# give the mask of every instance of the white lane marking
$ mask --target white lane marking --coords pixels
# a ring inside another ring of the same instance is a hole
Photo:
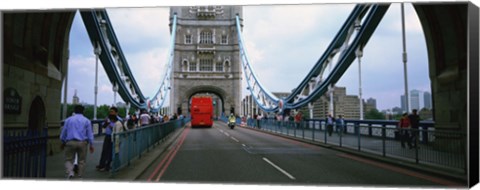
[[[242,146],[246,147],[245,143],[244,145],[243,143]]]
[[[274,164],[274,163],[267,159],[268,158],[263,157],[264,162],[265,161],[281,172],[288,177],[293,180],[297,179],[290,174],[278,166]]]
[[[239,140],[232,136],[231,139],[237,142],[237,143],[241,142]]]
[[[230,136],[227,132],[223,133],[227,136]]]
[[[221,130],[219,131],[223,133],[224,131],[222,129],[218,129]]]

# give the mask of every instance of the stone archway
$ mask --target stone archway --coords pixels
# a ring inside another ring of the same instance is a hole
[[[475,6],[467,3],[417,4],[413,5],[421,23],[425,38],[428,52],[429,70],[429,75],[431,82],[431,87],[433,108],[433,115],[435,122],[435,128],[440,129],[446,129],[465,132],[467,131],[467,88],[467,80],[468,40],[469,33],[468,22],[468,13],[473,10],[468,6]]]
[[[217,117],[223,113],[225,113],[225,102],[223,96],[221,96],[217,93],[209,91],[199,91],[195,93],[190,95],[188,99],[187,108],[187,109],[190,114],[190,109],[189,109],[191,105],[190,106],[191,99],[195,96],[199,94],[211,94],[214,96],[210,96],[213,98],[214,104],[214,115]],[[220,103],[216,101],[217,97],[220,101]]]
[[[198,94],[203,94],[207,93],[212,94],[216,96],[220,99],[221,104],[220,109],[220,114],[225,112],[225,108],[232,105],[230,104],[234,103],[231,101],[232,97],[229,97],[227,93],[224,89],[214,86],[206,85],[202,85],[204,86],[195,86],[181,92],[180,99],[177,104],[176,106],[181,108],[183,110],[188,110],[189,106],[190,99],[195,95]]]
[[[30,131],[37,132],[46,127],[46,112],[44,103],[42,99],[38,96],[36,96],[32,102],[30,106],[29,112],[28,123],[28,130]]]

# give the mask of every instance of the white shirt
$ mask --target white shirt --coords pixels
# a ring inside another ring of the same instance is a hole
[[[150,124],[150,116],[148,114],[144,113],[140,115],[140,125],[143,125]]]

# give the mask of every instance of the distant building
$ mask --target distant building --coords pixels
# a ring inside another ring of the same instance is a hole
[[[424,101],[424,108],[431,109],[432,109],[432,101],[431,94],[429,92],[425,92],[423,93]]]
[[[395,114],[401,114],[405,111],[404,110],[403,108],[395,107],[393,108],[392,109],[392,113]]]
[[[75,92],[72,100],[72,104],[76,105],[80,103],[80,100],[78,96],[77,95],[77,91],[75,88]]]
[[[367,99],[365,106],[365,111],[366,113],[374,109],[377,109],[378,111],[377,106],[376,99],[372,98],[368,98],[370,99]]]
[[[383,119],[387,120],[391,120],[393,119],[393,115],[394,113],[389,109],[385,110],[382,110],[381,113],[384,114],[385,118]]]
[[[419,110],[420,108],[420,91],[418,90],[411,90],[410,93],[410,110],[407,110],[407,112],[409,112],[413,109],[415,109]]]
[[[248,95],[244,97],[241,102],[241,112],[238,113],[242,116],[252,117],[255,115],[261,115],[264,117],[272,118],[273,117],[273,113],[270,113],[268,116],[267,113],[262,111],[257,105],[254,99],[253,100],[251,95]],[[272,94],[279,98],[284,98],[290,95],[290,93],[288,92],[272,92]],[[293,112],[290,112],[290,114],[293,114]]]
[[[338,115],[343,115],[344,118],[349,119],[360,119],[360,111],[359,100],[358,96],[354,95],[346,95],[346,87],[334,87],[333,94],[333,100],[334,102],[333,107],[333,111],[334,117],[338,117]],[[330,96],[327,92],[313,103],[313,117],[319,119],[325,118],[329,112],[329,108]],[[308,109],[307,105],[301,110],[307,113],[304,115],[308,115]],[[365,114],[366,109],[364,109]],[[365,102],[364,105],[365,108]]]

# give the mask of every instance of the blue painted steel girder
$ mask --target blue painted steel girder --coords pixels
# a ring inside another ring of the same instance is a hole
[[[107,14],[105,10],[90,10],[86,11],[80,11],[83,21],[85,25],[90,38],[90,41],[95,48],[98,42],[102,51],[99,57],[110,81],[113,84],[117,84],[119,88],[118,92],[124,101],[129,102],[133,107],[138,108],[146,108],[146,104],[145,99],[137,85],[125,59],[122,52],[119,44],[109,20]],[[107,27],[107,36],[112,39],[109,39],[110,43],[113,43],[116,48],[116,52],[123,64],[122,66],[125,74],[132,81],[130,81],[134,88],[140,100],[136,100],[129,92],[129,87],[126,86],[122,78],[116,68],[115,63],[111,54],[105,51],[109,49],[102,34],[101,24],[97,17],[97,12],[103,17],[106,22],[104,23]]]
[[[245,64],[242,68],[244,69],[248,86],[250,91],[256,102],[263,111],[269,112],[278,111],[280,102],[283,102],[283,108],[288,109],[296,109],[316,100],[327,91],[329,86],[335,84],[345,72],[351,64],[355,58],[355,50],[365,46],[387,10],[390,4],[378,5],[372,5],[362,4],[356,6],[331,43],[325,52],[309,73],[295,90],[286,98],[281,100],[274,96],[266,89],[261,85],[253,70],[250,65],[246,51],[243,46],[243,38],[240,32],[240,20],[237,15],[237,30],[239,33],[239,42],[242,58]],[[325,80],[321,81],[321,85],[316,85],[315,89],[302,99],[298,98],[308,86],[310,82],[324,72],[328,61],[338,53],[340,53],[338,62]],[[345,51],[340,52],[340,48],[345,47],[345,43],[349,38],[352,33],[351,29],[356,26],[357,22],[363,20],[358,33]],[[273,107],[271,106],[267,107],[263,102],[260,102],[259,98],[268,99],[266,100],[277,105]],[[260,87],[258,95],[254,94],[252,85]],[[362,18],[368,13],[367,17],[364,19]],[[254,81],[251,85],[251,77]],[[250,72],[250,76],[246,75]]]

